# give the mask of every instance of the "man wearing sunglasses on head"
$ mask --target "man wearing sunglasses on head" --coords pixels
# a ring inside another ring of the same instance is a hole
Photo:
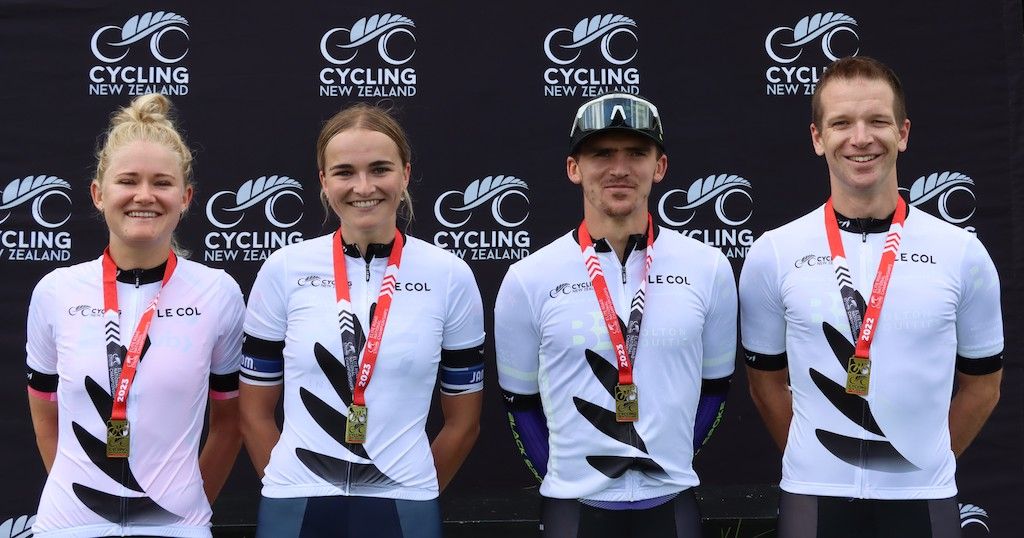
[[[584,217],[578,227],[509,268],[496,300],[495,326],[498,372],[514,433],[529,467],[542,482],[541,530],[544,538],[700,537],[700,521],[692,488],[699,483],[692,466],[693,453],[704,443],[723,407],[734,364],[736,340],[736,290],[731,267],[720,251],[653,223],[648,208],[651,187],[665,177],[668,164],[659,112],[653,103],[629,94],[609,94],[584,103],[573,118],[566,168],[569,180],[582,188]]]

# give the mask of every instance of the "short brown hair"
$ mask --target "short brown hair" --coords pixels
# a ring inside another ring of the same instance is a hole
[[[849,56],[837,60],[828,66],[817,84],[812,97],[811,104],[812,122],[820,131],[823,114],[821,103],[821,92],[826,85],[833,80],[838,79],[848,80],[856,78],[862,78],[870,80],[883,80],[891,87],[894,96],[893,103],[893,111],[897,124],[902,125],[907,116],[905,96],[901,82],[893,70],[878,60],[867,56]]]

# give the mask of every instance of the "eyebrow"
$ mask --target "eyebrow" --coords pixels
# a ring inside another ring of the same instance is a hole
[[[377,160],[369,163],[368,167],[391,166],[395,166],[396,164],[389,160]],[[352,164],[348,163],[340,163],[329,167],[329,171],[349,169],[355,168]]]

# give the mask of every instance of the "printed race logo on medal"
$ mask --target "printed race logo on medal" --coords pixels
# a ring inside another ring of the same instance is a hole
[[[847,374],[846,392],[850,394],[854,394],[862,396],[866,396],[869,390],[870,376],[870,359],[856,356],[851,356],[848,363]]]
[[[365,443],[366,439],[367,427],[368,410],[366,406],[353,404],[349,408],[346,429],[345,442],[352,444],[360,444]]]
[[[616,416],[617,422],[634,422],[638,420],[638,393],[636,384],[618,384],[615,388]]]
[[[106,452],[108,458],[128,458],[130,445],[129,424],[127,420],[111,419],[107,421],[107,435]]]

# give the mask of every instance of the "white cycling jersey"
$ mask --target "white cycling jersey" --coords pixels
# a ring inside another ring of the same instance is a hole
[[[111,417],[112,395],[104,335],[102,265],[101,258],[48,273],[37,285],[30,301],[26,347],[30,395],[58,402],[58,451],[41,496],[33,531],[37,537],[87,537],[132,535],[194,537],[209,537],[211,511],[204,492],[197,458],[208,396],[223,399],[237,396],[237,379],[240,360],[244,306],[239,286],[225,273],[182,258],[161,294],[127,403],[127,416],[130,426],[130,458],[124,459],[106,458],[107,420]],[[160,288],[164,267],[142,271],[120,271],[117,284],[121,342],[127,347],[143,311]]]
[[[794,412],[783,460],[782,489],[790,493],[879,499],[937,499],[955,496],[955,462],[950,443],[948,413],[957,359],[989,359],[1003,351],[998,275],[982,244],[971,234],[917,209],[910,208],[870,353],[871,363],[870,388],[867,397],[845,394],[846,365],[855,348],[833,267],[824,224],[823,206],[807,215],[764,235],[749,249],[740,280],[742,340],[750,367],[761,368],[759,355],[787,354]],[[864,300],[869,297],[881,255],[886,233],[852,233],[840,218],[841,235],[853,284]]]
[[[255,385],[283,384],[285,420],[280,439],[273,451],[263,479],[263,496],[275,498],[352,495],[426,501],[438,496],[436,471],[424,427],[441,365],[443,391],[452,395],[482,389],[482,357],[479,350],[484,340],[481,298],[473,275],[465,262],[450,253],[409,236],[403,250],[396,289],[374,372],[365,394],[368,413],[366,442],[361,445],[344,443],[345,416],[351,400],[350,378],[344,363],[334,287],[331,234],[284,247],[270,256],[261,269],[251,291],[245,325],[246,340],[241,381]],[[360,357],[392,245],[372,245],[368,258],[360,257],[351,245],[345,248],[352,307],[356,320],[357,345]],[[445,363],[443,355],[465,358],[460,364]]]
[[[677,493],[700,482],[692,466],[694,421],[703,379],[727,378],[734,370],[736,339],[736,287],[731,267],[721,252],[671,230],[657,228],[653,248],[655,253],[647,284],[644,311],[633,374],[639,395],[639,422],[616,423],[612,391],[618,378],[610,340],[574,231],[509,267],[495,305],[495,334],[499,381],[504,390],[521,395],[540,394],[549,432],[549,461],[540,492],[546,497],[603,501],[636,501]],[[627,322],[633,296],[639,286],[645,259],[646,238],[633,237],[624,266],[603,240],[594,243],[620,321]]]

